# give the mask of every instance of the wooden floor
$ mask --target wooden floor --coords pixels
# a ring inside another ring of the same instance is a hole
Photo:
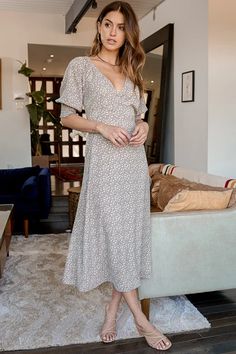
[[[167,352],[171,354],[193,354],[197,353],[201,354],[205,353],[226,354],[236,354],[236,289],[217,292],[213,292],[189,295],[188,298],[209,321],[211,324],[211,329],[192,332],[169,336],[173,343],[172,348]],[[16,354],[20,353],[61,354],[139,354],[146,354],[161,353],[161,351],[154,350],[148,346],[143,338],[136,338],[138,339],[122,340],[109,344],[96,343],[81,345],[74,345],[41,349],[21,351],[9,351],[0,353],[12,353]],[[68,226],[67,203],[67,190],[71,185],[64,184],[62,181],[52,181],[54,203],[50,220],[42,228],[44,232],[64,232]],[[61,224],[58,222],[59,216],[52,216],[59,213],[61,219]]]

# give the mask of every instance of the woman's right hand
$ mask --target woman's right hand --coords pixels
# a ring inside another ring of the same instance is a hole
[[[97,128],[98,133],[99,133],[104,137],[112,142],[112,144],[116,146],[116,147],[120,147],[128,145],[131,137],[130,136],[127,131],[126,132],[123,128],[116,126],[108,125],[104,123],[98,123]]]

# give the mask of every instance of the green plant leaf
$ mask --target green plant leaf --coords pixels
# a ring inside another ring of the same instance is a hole
[[[60,95],[55,93],[54,93],[52,94],[51,95],[51,96],[47,98],[47,102],[55,102],[53,103],[58,105],[61,104],[54,101],[60,97]]]
[[[24,63],[23,63],[21,67],[18,71],[18,73],[22,74],[27,77],[31,77],[30,76],[34,70],[26,66],[26,62]]]
[[[56,104],[55,100],[58,95],[52,95],[51,97],[47,97],[46,90],[46,81],[42,81],[41,89],[37,91],[32,91],[25,94],[32,99],[32,103],[27,105],[26,106],[29,113],[30,121],[31,138],[32,154],[40,153],[39,148],[39,124],[42,117],[46,122],[52,122],[56,127],[61,127],[60,118],[55,117],[52,113],[47,110],[47,102],[53,101]],[[28,77],[35,71],[26,66],[26,62],[21,64],[22,64],[20,70],[19,68],[18,73],[22,74]]]
[[[46,122],[51,122],[51,116],[49,112],[48,111],[44,111],[43,113],[43,117]]]
[[[31,122],[33,126],[37,127],[41,118],[40,112],[38,111],[38,107],[34,104],[33,103],[31,104],[26,105],[27,109],[29,113]]]
[[[48,111],[44,111],[43,118],[44,116],[44,118],[47,122],[51,122],[56,126],[61,126],[60,122],[60,118],[55,117],[52,113]]]
[[[41,91],[33,91],[32,93],[31,91],[31,96],[34,100],[37,103],[35,104],[39,104],[39,105],[44,103],[45,101],[45,94]]]

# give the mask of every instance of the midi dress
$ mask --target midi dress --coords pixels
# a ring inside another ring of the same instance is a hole
[[[144,146],[134,146],[116,147],[99,133],[88,133],[86,140],[84,171],[79,201],[70,240],[68,254],[64,272],[63,283],[75,286],[81,291],[85,292],[93,289],[105,282],[111,282],[117,291],[126,292],[138,288],[142,279],[151,277],[151,247],[150,224],[150,181],[146,156]],[[144,99],[140,97],[139,91],[127,77],[125,80],[122,89],[118,91],[111,82],[97,67],[88,56],[74,58],[69,64],[65,72],[60,91],[60,98],[56,101],[61,103],[61,118],[85,108],[86,118],[121,127],[131,134],[135,128],[136,119],[140,119],[139,115],[147,110]]]

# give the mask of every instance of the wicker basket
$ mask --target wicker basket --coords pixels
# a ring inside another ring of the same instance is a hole
[[[69,209],[69,225],[71,229],[72,229],[76,213],[78,204],[81,187],[72,187],[68,189],[68,193],[69,193],[68,197]]]

